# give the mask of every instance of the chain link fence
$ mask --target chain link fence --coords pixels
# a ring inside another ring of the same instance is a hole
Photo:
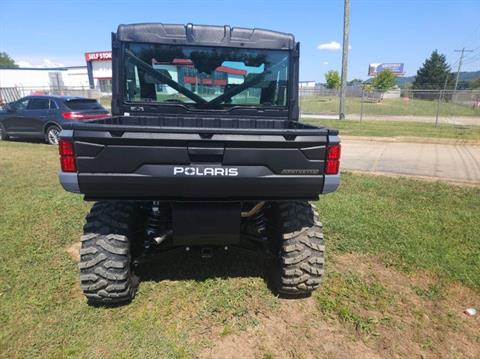
[[[368,91],[358,87],[347,88],[346,109],[346,120],[365,121],[393,121],[430,123],[435,126],[446,124],[461,126],[480,125],[480,90],[437,90],[399,89],[383,93],[376,91]],[[299,89],[301,117],[306,118],[337,119],[339,111],[339,91],[320,88]]]
[[[480,125],[480,90],[437,90],[399,89],[383,93],[376,91],[368,91],[358,87],[348,87],[346,93],[346,120],[363,121],[391,121],[431,123],[433,125],[450,124],[460,126]],[[300,111],[303,118],[331,119],[338,119],[339,107],[339,91],[319,87],[313,88],[299,88]],[[0,105],[14,101],[24,96],[45,94],[69,96],[78,96],[97,99],[106,107],[110,107],[111,96],[103,94],[98,90],[85,87],[11,87],[9,88],[0,88]]]

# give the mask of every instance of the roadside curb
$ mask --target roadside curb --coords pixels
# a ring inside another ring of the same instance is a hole
[[[389,137],[371,136],[363,136],[341,135],[341,132],[339,137],[343,140],[352,141],[365,141],[388,142],[417,143],[434,144],[462,145],[476,146],[480,146],[480,141],[476,140],[455,139],[447,138],[416,137],[400,136]]]

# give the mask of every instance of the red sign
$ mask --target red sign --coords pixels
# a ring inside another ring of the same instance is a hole
[[[85,58],[87,62],[94,61],[107,61],[112,60],[112,52],[108,51],[104,52],[97,52],[85,53]]]

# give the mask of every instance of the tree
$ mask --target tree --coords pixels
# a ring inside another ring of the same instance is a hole
[[[472,89],[480,89],[480,78],[477,79],[472,81],[470,81],[469,86]]]
[[[340,77],[338,71],[334,70],[329,70],[329,71],[325,73],[326,87],[330,89],[338,89],[340,86]]]
[[[8,54],[4,52],[0,52],[0,68],[6,68],[11,67],[18,68],[18,66],[15,62]]]
[[[347,85],[350,86],[361,86],[363,84],[363,80],[359,79],[357,79],[357,78],[347,82]]]
[[[437,50],[435,50],[419,69],[413,83],[413,89],[443,89],[445,84],[446,79],[448,79],[447,86],[452,83],[453,76],[451,76],[451,70],[449,65],[447,64],[445,55],[439,54]]]
[[[396,78],[394,74],[391,70],[387,69],[385,69],[385,70],[377,74],[373,80],[372,83],[373,88],[381,92],[385,92],[389,90],[395,86],[396,84]]]

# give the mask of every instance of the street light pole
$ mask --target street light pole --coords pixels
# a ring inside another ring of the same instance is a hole
[[[344,0],[344,16],[343,39],[342,67],[341,78],[340,100],[339,113],[339,119],[344,121],[345,117],[345,100],[346,96],[347,74],[348,61],[349,41],[349,33],[350,11],[350,0]]]

